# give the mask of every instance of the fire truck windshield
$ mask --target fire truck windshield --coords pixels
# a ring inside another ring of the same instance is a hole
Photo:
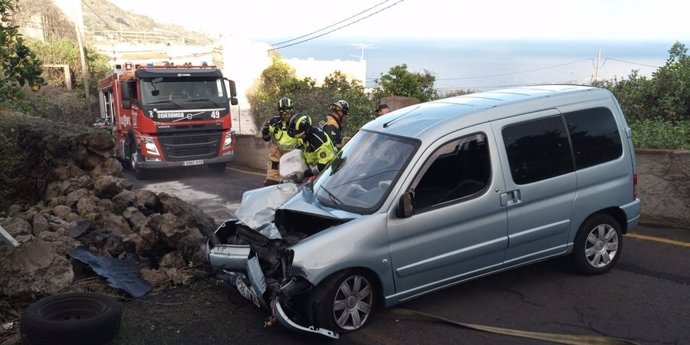
[[[143,106],[151,105],[162,106],[169,104],[170,108],[180,108],[217,107],[228,107],[228,100],[224,85],[223,80],[218,78],[159,78],[149,79],[141,79],[141,97]]]

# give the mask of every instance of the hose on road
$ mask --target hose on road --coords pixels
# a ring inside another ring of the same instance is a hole
[[[619,338],[603,336],[578,335],[525,331],[513,329],[465,323],[456,321],[414,310],[397,308],[382,311],[382,316],[390,316],[402,319],[426,321],[456,326],[462,328],[502,335],[525,338],[540,340],[563,344],[578,345],[637,345],[636,343]]]

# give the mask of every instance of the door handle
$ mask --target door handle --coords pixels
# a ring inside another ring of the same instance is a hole
[[[512,191],[508,191],[500,195],[501,205],[504,206],[508,206],[512,205],[517,204],[521,201],[520,196],[520,191],[518,190],[514,190]]]

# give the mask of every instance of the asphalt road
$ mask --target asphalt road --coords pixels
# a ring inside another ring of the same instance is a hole
[[[616,267],[606,274],[598,276],[582,276],[570,271],[562,260],[557,259],[482,278],[426,295],[397,307],[421,311],[461,322],[538,332],[607,336],[621,338],[640,344],[690,344],[690,231],[641,226],[625,238],[621,257]],[[323,343],[327,338],[290,332],[279,326],[262,327],[267,313],[256,308],[228,286],[210,277],[191,286],[174,289],[125,303],[122,329],[115,344],[288,344]],[[135,182],[135,187],[173,194],[202,208],[217,219],[225,219],[239,205],[243,190],[260,187],[263,177],[262,173],[231,167],[222,175],[213,175],[202,169],[190,169],[168,172],[156,179]],[[342,336],[338,342],[344,344],[540,344],[545,342],[482,332],[422,321],[401,319],[382,310],[374,314],[370,324],[362,330]]]
[[[201,208],[204,212],[213,217],[218,223],[233,216],[233,212],[239,207],[243,192],[252,189],[262,187],[265,177],[264,173],[242,167],[230,167],[221,175],[212,173],[202,166],[187,168],[167,169],[156,172],[155,177],[145,180],[137,180],[129,169],[124,171],[124,175],[133,182],[135,189],[147,189],[157,193],[164,192],[178,197]]]

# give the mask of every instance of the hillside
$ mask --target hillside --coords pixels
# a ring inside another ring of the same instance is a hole
[[[133,14],[117,6],[106,0],[82,0],[85,31],[87,44],[114,42],[145,43],[168,43],[196,45],[212,45],[214,40],[204,34],[187,30],[177,25],[158,23],[148,16]],[[19,9],[15,17],[16,22],[23,30],[25,35],[31,38],[38,38],[42,35],[46,39],[59,39],[63,38],[76,39],[74,32],[74,26],[62,13],[56,5],[55,0],[19,0]]]

